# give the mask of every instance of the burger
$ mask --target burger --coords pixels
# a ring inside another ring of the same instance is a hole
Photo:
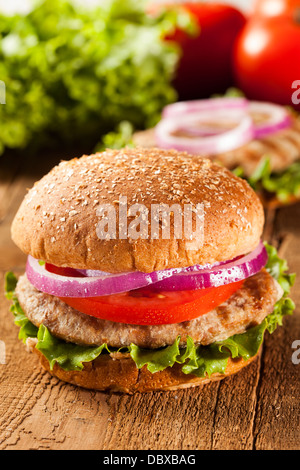
[[[137,132],[133,136],[132,141],[134,145],[148,147],[172,148],[202,155],[208,157],[229,169],[239,176],[245,178],[258,194],[266,208],[275,208],[299,201],[300,197],[300,119],[297,113],[277,104],[270,103],[249,101],[240,97],[225,97],[174,103],[167,106],[163,111],[162,119],[155,128]]]
[[[51,374],[66,382],[90,389],[131,393],[192,387],[232,375],[251,363],[259,353],[265,331],[272,333],[282,322],[283,316],[292,313],[294,306],[288,295],[295,276],[288,274],[286,262],[279,258],[275,248],[261,241],[264,219],[262,203],[246,181],[207,159],[172,150],[134,148],[122,148],[61,162],[31,188],[24,199],[12,223],[12,238],[19,248],[28,255],[25,273],[17,279],[11,271],[6,276],[6,295],[11,301],[16,325],[20,326],[19,337],[29,350],[38,356],[43,367]]]

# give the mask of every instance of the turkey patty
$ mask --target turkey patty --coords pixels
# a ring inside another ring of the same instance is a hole
[[[37,326],[43,325],[47,327],[52,334],[66,341],[84,345],[100,345],[106,342],[109,346],[118,348],[133,343],[143,348],[156,348],[172,344],[179,334],[181,338],[180,347],[185,346],[188,335],[192,338],[196,344],[207,345],[219,340],[223,340],[235,334],[239,334],[256,325],[261,323],[266,316],[272,312],[275,304],[281,297],[283,293],[279,285],[266,270],[262,269],[259,273],[245,280],[241,288],[234,293],[228,300],[209,312],[193,320],[174,324],[160,325],[134,325],[114,322],[93,317],[82,313],[69,306],[58,298],[38,291],[28,280],[26,275],[21,276],[16,287],[16,294],[23,311],[31,322]]]

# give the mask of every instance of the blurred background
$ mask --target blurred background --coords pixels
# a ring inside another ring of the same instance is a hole
[[[297,91],[297,83],[300,79],[300,0],[251,0],[186,2],[177,0],[156,1],[86,0],[53,0],[0,0],[0,80],[5,89],[5,103],[0,104],[0,155],[13,149],[15,158],[37,154],[40,150],[71,149],[85,153],[109,147],[120,147],[129,143],[133,132],[153,127],[160,119],[162,110],[167,104],[180,100],[189,100],[227,94],[234,96],[244,95],[250,99],[269,101],[289,106],[299,110],[299,100],[292,101],[293,90]]]
[[[8,3],[7,0],[0,0],[0,7],[2,12],[10,13],[19,12],[28,12],[33,4],[34,4],[34,0],[11,0]],[[244,11],[251,11],[253,6],[254,0],[225,0],[221,3],[234,6]],[[94,7],[102,3],[101,0],[73,0],[72,4],[73,3]],[[164,2],[161,0],[154,0],[152,3],[164,4],[169,3],[184,3],[180,0],[175,0],[172,2],[168,0]],[[212,0],[207,0],[206,4],[207,3],[216,3]]]

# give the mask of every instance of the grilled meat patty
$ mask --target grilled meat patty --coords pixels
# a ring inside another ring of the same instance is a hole
[[[267,156],[270,160],[271,170],[274,172],[282,172],[292,164],[300,159],[300,118],[293,118],[291,127],[279,131],[264,138],[254,139],[243,146],[231,151],[208,157],[231,170],[237,167],[241,167],[246,177],[251,177],[262,159]],[[142,147],[152,147],[156,145],[155,133],[154,129],[149,129],[145,131],[136,132],[133,138],[135,144]]]
[[[180,346],[186,345],[187,336],[191,337],[197,344],[207,345],[219,340],[223,340],[235,334],[243,333],[249,328],[262,322],[267,315],[272,312],[276,302],[282,295],[282,289],[265,269],[264,269],[255,275],[245,280],[242,287],[237,291],[225,302],[211,311],[195,319],[175,324],[159,325],[132,325],[104,320],[81,313],[66,304],[58,298],[38,291],[28,280],[26,275],[21,276],[17,285],[16,294],[23,310],[31,322],[37,326],[44,324],[52,334],[69,342],[86,345],[100,345],[106,342],[109,346],[118,348],[133,343],[143,348],[158,348],[173,343],[178,335],[182,336]]]

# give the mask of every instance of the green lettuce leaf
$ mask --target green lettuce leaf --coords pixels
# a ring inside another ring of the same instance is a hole
[[[13,299],[14,296],[15,298],[15,290],[17,283],[17,279],[13,272],[7,272],[5,276],[5,285],[4,287],[5,291],[5,295],[8,300]]]
[[[12,272],[8,272],[5,276],[5,294],[7,299],[12,300],[12,304],[10,310],[13,314],[15,318],[15,324],[20,327],[18,338],[25,343],[28,337],[32,337],[33,338],[37,337],[38,329],[27,317],[23,311],[15,294],[15,289],[17,282],[17,278]]]
[[[83,363],[92,361],[100,355],[103,350],[108,350],[105,343],[98,347],[90,347],[82,346],[72,343],[68,343],[53,336],[45,326],[41,325],[38,331],[37,336],[38,341],[36,348],[48,359],[51,371],[56,363],[65,370],[82,370],[84,366]]]
[[[286,260],[279,258],[276,248],[271,245],[264,243],[267,251],[268,256],[268,260],[266,266],[266,268],[272,277],[276,279],[282,288],[284,292],[284,296],[288,295],[293,284],[295,280],[296,274],[291,274],[287,273],[288,267]]]
[[[167,367],[173,366],[176,361],[177,357],[180,356],[179,343],[180,338],[178,337],[173,344],[162,349],[152,350],[143,349],[134,344],[130,344],[129,351],[131,356],[138,368],[142,368],[146,364],[148,369],[152,373],[163,370]]]
[[[155,125],[160,118],[163,107],[177,98],[173,80],[181,51],[177,43],[163,40],[166,35],[171,34],[178,27],[192,33],[196,23],[187,12],[165,11],[157,17],[146,14],[146,0],[108,0],[88,9],[67,0],[36,1],[28,13],[10,15],[0,12],[0,78],[6,85],[6,104],[0,106],[0,155],[7,148],[28,149],[37,151],[43,146],[79,143],[84,146],[111,140],[111,135],[104,137],[107,133],[114,132],[119,123],[126,120],[134,127],[141,129]]]
[[[266,327],[266,319],[261,324],[251,328],[246,333],[233,335],[233,336],[225,340],[215,343],[218,345],[220,352],[227,348],[230,352],[232,358],[241,357],[246,360],[255,355],[258,351],[263,341],[264,334]]]
[[[128,121],[123,121],[117,126],[116,130],[108,133],[103,137],[102,142],[95,147],[95,151],[103,151],[107,148],[114,149],[120,149],[124,147],[134,147],[133,139],[134,129],[133,125]]]
[[[272,194],[277,197],[278,200],[284,203],[288,202],[291,196],[298,197],[300,196],[300,162],[296,162],[291,165],[285,170],[281,172],[272,172],[271,169],[270,160],[267,156],[263,158],[253,174],[248,179],[249,183],[255,191],[265,191]],[[237,176],[244,177],[244,174],[242,168],[238,167],[233,171]]]
[[[284,291],[283,297],[275,304],[274,311],[266,317],[262,323],[241,334],[236,334],[225,340],[216,342],[207,346],[197,346],[189,336],[185,347],[180,349],[180,336],[178,336],[172,345],[163,348],[152,350],[141,348],[134,344],[118,349],[119,352],[129,353],[138,368],[146,367],[152,374],[161,371],[177,363],[181,365],[183,373],[192,374],[199,377],[210,376],[215,373],[225,373],[228,357],[236,358],[240,357],[246,360],[256,355],[263,341],[265,332],[273,333],[278,325],[282,325],[283,317],[292,314],[295,306],[292,300],[287,297],[296,275],[286,273],[288,268],[286,261],[279,257],[275,248],[265,243],[268,254],[268,260],[266,268],[282,287]],[[7,273],[5,286],[7,298],[11,299],[13,303],[11,310],[15,316],[15,322],[20,328],[19,337],[25,342],[28,337],[37,338],[37,349],[47,358],[52,369],[55,363],[65,370],[82,370],[85,362],[89,362],[95,359],[101,354],[109,353],[115,351],[104,344],[98,347],[92,347],[82,346],[67,342],[61,339],[54,337],[43,324],[38,329],[29,321],[20,306],[14,292],[17,280],[13,273]]]
[[[213,373],[224,373],[227,365],[228,358],[231,354],[227,351],[221,351],[216,342],[208,346],[197,346],[193,343],[191,337],[190,340],[191,343],[189,347],[190,348],[189,361],[185,362],[182,367],[182,371],[186,374],[192,374],[198,377],[203,377],[207,375],[210,377]]]

